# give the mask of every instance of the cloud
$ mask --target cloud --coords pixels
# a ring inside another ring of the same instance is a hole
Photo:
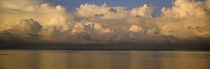
[[[209,8],[208,8],[204,5],[208,5],[207,2],[209,1],[200,2],[202,1],[197,1],[181,0],[177,0],[174,2],[174,6],[171,8],[165,9],[167,8],[162,8],[162,16],[157,20],[158,24],[159,25],[163,35],[171,35],[175,36],[179,38],[184,38],[184,39],[196,37],[201,37],[208,38],[210,37],[209,34],[209,15],[208,17]]]
[[[0,0],[1,5],[0,6],[0,37],[5,40],[14,39],[13,37],[20,37],[20,39],[27,41],[35,40],[42,42],[56,43],[54,42],[63,43],[117,43],[128,42],[141,44],[148,43],[153,43],[151,44],[160,43],[174,43],[183,42],[180,40],[196,40],[197,37],[207,39],[209,39],[210,35],[210,29],[209,25],[210,21],[209,17],[210,13],[210,5],[209,7],[210,2],[209,0],[205,1],[178,0],[174,1],[172,8],[162,8],[162,15],[157,17],[153,17],[154,13],[156,12],[156,8],[148,6],[145,4],[142,6],[128,10],[124,7],[113,7],[107,6],[104,2],[104,4],[100,6],[93,4],[83,4],[78,8],[74,11],[66,11],[65,7],[58,5],[52,5],[45,1],[39,0],[24,0],[20,2],[15,0]]]
[[[22,20],[16,25],[11,29],[7,30],[1,31],[0,36],[2,39],[9,40],[16,40],[14,39],[21,40],[29,40],[29,41],[33,40],[37,40],[39,38],[39,34],[41,31],[42,27],[38,22],[33,20],[34,19],[24,19]]]
[[[21,20],[20,23],[15,26],[14,29],[11,30],[14,30],[14,33],[19,34],[17,35],[28,37],[26,36],[35,35],[39,35],[37,34],[41,31],[42,27],[40,24],[32,19],[23,19],[25,20]]]
[[[93,5],[95,4],[91,4],[85,3],[87,4],[82,4],[79,9],[78,7],[76,10],[78,15],[82,17],[93,18],[97,18],[110,19],[117,18],[121,18],[125,17],[129,15],[128,12],[125,7],[109,7],[105,4],[101,6]]]
[[[94,18],[112,19],[120,18],[131,17],[141,17],[139,16],[146,17],[152,17],[154,15],[156,8],[152,7],[148,7],[147,4],[144,4],[144,5],[137,8],[133,8],[132,10],[128,10],[124,7],[110,7],[105,4],[107,3],[105,3],[101,6],[93,5],[95,4],[91,4],[85,3],[87,4],[82,4],[79,9],[78,7],[76,10],[77,10],[77,14],[81,16],[81,17]]]
[[[0,1],[2,4],[0,6],[1,11],[0,12],[0,19],[1,24],[0,27],[0,31],[10,30],[16,28],[14,27],[19,26],[19,29],[23,29],[21,30],[25,32],[26,32],[26,29],[31,29],[26,27],[32,27],[33,28],[35,27],[33,26],[28,25],[31,23],[22,23],[20,26],[19,22],[23,20],[23,22],[27,22],[26,21],[30,22],[30,19],[29,18],[33,19],[32,21],[33,23],[33,20],[39,23],[42,27],[42,28],[40,32],[40,37],[36,37],[38,38],[36,39],[45,40],[45,38],[53,38],[55,41],[54,36],[56,36],[58,34],[61,36],[62,35],[56,32],[58,31],[61,32],[69,31],[71,26],[73,25],[73,19],[65,9],[65,8],[59,5],[55,6],[52,5],[44,1],[39,0],[33,1],[35,0],[23,0],[23,2],[16,2],[16,0],[0,0]],[[24,19],[29,19],[25,21]],[[50,35],[49,32],[52,32]],[[21,27],[23,26],[27,26],[25,27]],[[20,32],[18,33],[21,33],[21,31],[19,30]],[[32,32],[36,32],[38,31],[34,31]],[[30,31],[32,30],[28,30]],[[51,41],[50,39],[49,41]],[[53,29],[54,28],[56,29]],[[54,34],[55,33],[57,34]],[[50,37],[51,36],[53,37]]]
[[[134,8],[131,10],[130,11],[130,15],[133,16],[140,17],[138,16],[151,17],[154,15],[156,8],[154,7],[148,7],[147,4],[144,4],[144,5],[138,8]]]

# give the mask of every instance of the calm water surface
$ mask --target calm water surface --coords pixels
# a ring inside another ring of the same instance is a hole
[[[0,50],[0,69],[210,69],[210,52],[206,52],[188,51],[81,51],[61,50]]]

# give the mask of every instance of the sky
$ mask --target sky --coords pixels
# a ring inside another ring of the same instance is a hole
[[[88,44],[101,44],[124,43],[147,44],[194,44],[204,42],[208,42],[210,38],[210,0],[173,0],[154,0],[156,1],[148,0],[61,0],[20,0],[0,0],[0,41],[11,41],[16,42],[20,41],[36,43],[65,43]]]

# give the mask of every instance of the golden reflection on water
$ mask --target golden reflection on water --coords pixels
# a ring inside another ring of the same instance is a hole
[[[183,51],[81,51],[55,50],[0,50],[0,69],[210,69],[210,52],[199,52],[187,51],[189,52]]]

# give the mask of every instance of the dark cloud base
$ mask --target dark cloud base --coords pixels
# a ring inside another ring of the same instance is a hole
[[[169,43],[161,43],[157,44],[147,43],[142,44],[130,43],[125,43],[102,44],[80,44],[62,43],[36,43],[32,42],[16,41],[9,41],[1,40],[0,43],[0,50],[126,50],[124,51],[129,50],[148,51],[210,51],[210,46],[209,48],[210,43],[209,42],[210,39],[204,39],[206,40],[192,41],[187,41],[180,43],[175,44]]]

